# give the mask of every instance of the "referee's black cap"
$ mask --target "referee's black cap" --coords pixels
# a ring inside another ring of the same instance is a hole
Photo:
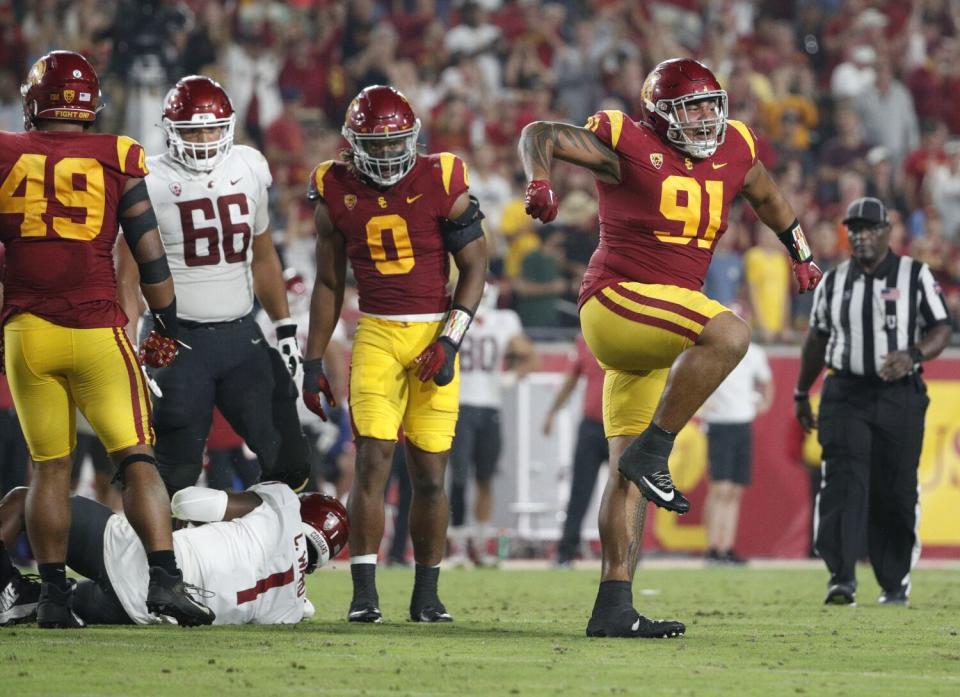
[[[846,215],[842,222],[845,226],[851,223],[860,221],[875,225],[884,224],[889,224],[889,219],[886,208],[880,199],[873,197],[862,197],[851,202],[847,208]]]

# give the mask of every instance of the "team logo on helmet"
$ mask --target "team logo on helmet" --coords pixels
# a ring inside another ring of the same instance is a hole
[[[651,153],[649,157],[652,165],[657,169],[661,169],[663,162],[663,153]]]
[[[352,210],[355,206],[357,202],[357,196],[350,194],[346,194],[344,197],[344,205],[348,210]]]
[[[69,89],[63,89],[63,98],[68,104],[72,103],[76,95],[75,90]]]
[[[179,196],[182,192],[182,185],[178,182],[172,182],[168,185],[170,190],[175,196]]]

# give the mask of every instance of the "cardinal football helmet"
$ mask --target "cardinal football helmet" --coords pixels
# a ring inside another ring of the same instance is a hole
[[[164,98],[162,126],[166,134],[168,151],[171,157],[191,170],[203,172],[210,171],[225,158],[233,144],[236,116],[231,102],[226,92],[215,80],[202,76],[195,75],[181,78]],[[219,139],[208,142],[193,142],[182,137],[184,131],[195,131],[210,128],[220,128]]]
[[[309,566],[306,571],[310,573],[338,555],[347,546],[350,526],[346,509],[337,499],[321,494],[313,492],[300,494],[302,530],[309,543],[317,555],[317,562]]]
[[[668,143],[695,158],[702,159],[711,156],[723,142],[727,125],[728,103],[727,95],[712,72],[698,61],[685,58],[664,61],[657,65],[646,78],[641,93],[641,107],[644,120]],[[701,119],[689,118],[687,108],[692,104],[713,99],[716,103],[716,111],[712,117]]]
[[[58,50],[46,54],[36,61],[30,70],[26,80],[21,86],[21,92],[25,130],[35,127],[37,119],[52,119],[92,123],[101,107],[99,103],[101,94],[98,76],[89,62],[80,53]]]
[[[390,186],[401,180],[415,165],[417,154],[417,140],[421,125],[408,101],[398,90],[387,86],[375,85],[363,89],[352,102],[348,108],[342,134],[351,146],[353,163],[360,172],[378,185]]]

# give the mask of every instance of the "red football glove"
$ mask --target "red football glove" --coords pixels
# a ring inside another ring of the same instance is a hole
[[[546,180],[533,180],[527,186],[524,200],[526,212],[532,217],[540,220],[544,223],[548,223],[556,218],[558,211],[559,199],[552,189],[550,182]]]
[[[441,387],[450,383],[453,379],[457,349],[448,337],[440,337],[430,345],[416,358],[415,362],[418,367],[417,377],[423,382],[433,379],[434,383]]]
[[[799,292],[802,293],[814,290],[823,277],[823,273],[811,258],[801,262],[793,262],[793,271],[796,279],[799,285]]]
[[[177,356],[178,348],[176,340],[170,337],[162,335],[155,330],[151,330],[146,339],[140,344],[139,357],[140,362],[150,368],[163,368],[169,366]]]
[[[327,421],[328,417],[324,410],[321,395],[325,398],[330,407],[335,407],[337,403],[334,397],[329,383],[323,372],[321,358],[304,361],[303,366],[304,373],[302,394],[304,403],[308,409],[320,417],[323,421]]]

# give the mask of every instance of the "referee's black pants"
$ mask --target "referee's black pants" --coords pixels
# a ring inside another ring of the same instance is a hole
[[[823,449],[823,480],[817,500],[816,548],[831,574],[831,583],[855,582],[855,565],[865,547],[879,584],[886,591],[909,590],[909,573],[919,554],[917,527],[919,519],[918,471],[928,399],[925,386],[919,375],[912,375],[893,383],[872,379],[830,375],[825,381],[819,413],[819,439]]]
[[[562,561],[574,560],[577,555],[581,539],[581,527],[591,500],[601,465],[609,459],[609,448],[602,422],[584,417],[580,422],[575,449],[571,489],[562,536],[558,548],[557,560]]]

